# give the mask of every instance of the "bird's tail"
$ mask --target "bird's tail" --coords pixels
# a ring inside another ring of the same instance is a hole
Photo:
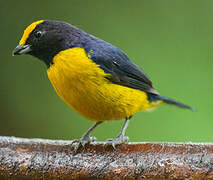
[[[151,101],[154,101],[161,100],[167,104],[169,104],[174,105],[179,107],[188,109],[194,111],[196,111],[196,109],[193,109],[195,108],[189,106],[176,101],[166,97],[159,95],[153,94],[150,96],[148,96]]]

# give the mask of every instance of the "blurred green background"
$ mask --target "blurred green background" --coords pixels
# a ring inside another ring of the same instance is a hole
[[[212,102],[213,82],[213,0],[160,0],[115,0],[88,0],[80,1],[76,0],[44,1],[1,1],[0,14],[1,19],[0,32],[1,43],[0,64],[1,85],[0,92],[0,135],[61,139],[70,139],[79,138],[93,123],[73,112],[56,94],[47,78],[45,65],[40,61],[30,56],[11,56],[12,51],[17,45],[26,26],[39,19],[49,19],[66,21],[83,29],[92,34],[117,46],[127,53],[131,60],[144,69],[152,80],[156,88],[161,94],[175,99],[195,107],[199,112],[193,112],[166,105],[159,107],[154,112],[139,112],[133,118],[127,130],[127,134],[131,141],[183,141],[202,142],[213,141],[213,117]],[[124,121],[113,121],[105,123],[96,129],[93,133],[100,141],[116,136]]]

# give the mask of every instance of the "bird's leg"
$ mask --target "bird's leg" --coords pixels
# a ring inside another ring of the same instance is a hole
[[[113,146],[114,148],[116,144],[119,144],[124,142],[128,142],[129,138],[126,136],[124,136],[125,134],[126,129],[131,118],[130,116],[130,118],[126,118],[125,122],[121,131],[116,138],[112,139],[108,139],[106,143],[108,144],[112,144]]]
[[[101,121],[96,123],[91,127],[90,127],[86,133],[84,133],[80,140],[80,142],[82,145],[83,147],[86,143],[96,141],[96,138],[94,137],[90,137],[91,132],[100,124],[103,122]]]
[[[123,136],[125,135],[125,132],[130,120],[130,118],[126,118],[125,122],[121,131],[117,137],[114,139],[120,139],[121,141],[126,139],[127,138],[128,139],[128,137]],[[127,140],[127,141],[128,141],[128,140]]]
[[[80,146],[83,146],[84,148],[85,144],[96,141],[96,138],[94,137],[90,137],[91,132],[100,124],[103,122],[101,121],[96,123],[91,127],[90,127],[86,133],[84,133],[82,137],[78,140],[74,140],[73,142],[74,148],[74,152],[77,152]]]

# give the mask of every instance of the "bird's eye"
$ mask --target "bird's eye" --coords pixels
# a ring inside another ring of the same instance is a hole
[[[35,36],[36,38],[40,38],[42,36],[42,32],[41,31],[37,31],[36,33],[35,31]]]

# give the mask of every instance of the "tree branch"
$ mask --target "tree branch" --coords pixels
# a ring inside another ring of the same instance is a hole
[[[213,143],[132,143],[117,145],[115,150],[111,145],[106,145],[104,142],[88,144],[78,150],[78,152],[73,152],[76,145],[73,141],[49,140],[41,139],[29,139],[10,137],[0,137],[0,179],[159,179],[213,179]]]

